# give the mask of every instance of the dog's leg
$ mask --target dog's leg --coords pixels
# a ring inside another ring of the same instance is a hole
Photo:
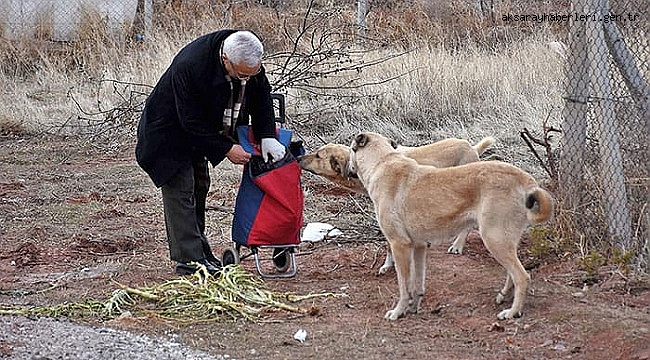
[[[469,228],[462,230],[456,237],[453,243],[448,249],[448,253],[453,254],[458,254],[458,255],[462,254],[463,249],[467,239],[467,237],[469,233],[472,229]]]
[[[389,320],[395,320],[404,315],[409,304],[410,300],[409,288],[410,288],[409,282],[411,278],[412,244],[399,239],[390,242],[397,275],[399,293],[399,299],[395,308],[387,312],[384,317]]]
[[[517,240],[507,239],[505,233],[500,230],[484,234],[482,231],[481,236],[486,247],[497,261],[507,270],[506,287],[511,280],[514,286],[514,300],[511,308],[503,310],[497,315],[499,319],[508,319],[521,316],[521,312],[530,280],[530,276],[525,270],[517,256]],[[516,231],[511,233],[519,234]],[[499,295],[496,299],[499,300]]]
[[[506,270],[506,279],[505,284],[502,290],[500,290],[496,297],[496,302],[497,304],[501,304],[505,299],[505,298],[513,287],[513,283],[512,278]]]
[[[411,275],[412,288],[410,290],[410,296],[411,300],[409,304],[408,312],[413,313],[417,313],[424,294],[425,287],[426,267],[426,256],[428,247],[426,243],[418,243],[414,245],[413,252],[413,267]]]
[[[512,261],[508,262],[508,266],[505,266],[514,285],[514,298],[512,306],[510,309],[505,309],[498,314],[498,319],[507,319],[521,316],[521,312],[525,300],[526,294],[530,281],[530,275],[525,270],[522,264],[516,256],[516,251],[512,253],[514,257],[514,264]]]
[[[391,250],[389,245],[387,248],[387,252],[386,257],[384,263],[380,268],[378,274],[379,275],[383,274],[390,270],[390,269],[394,267],[394,263]]]

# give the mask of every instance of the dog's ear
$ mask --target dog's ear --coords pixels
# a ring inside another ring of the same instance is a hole
[[[332,169],[335,173],[343,175],[343,172],[335,156],[330,156],[329,161],[330,159],[330,165]]]
[[[395,141],[391,139],[391,146],[395,149],[397,149],[398,145],[396,141],[395,143]]]
[[[362,133],[358,135],[357,135],[354,142],[352,149],[352,150],[356,151],[359,148],[363,147],[367,144],[368,140],[368,136],[366,134]]]

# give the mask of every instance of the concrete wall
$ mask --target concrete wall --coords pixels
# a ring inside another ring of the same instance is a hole
[[[20,39],[26,37],[33,37],[37,34],[47,34],[50,40],[61,41],[69,41],[78,38],[80,24],[89,19],[100,19],[106,23],[107,31],[120,35],[125,35],[125,31],[130,29],[135,17],[138,0],[0,0],[0,35],[9,39]]]

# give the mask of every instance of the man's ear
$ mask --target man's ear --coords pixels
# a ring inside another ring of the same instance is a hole
[[[391,139],[391,146],[395,149],[397,149],[398,145],[395,141]]]
[[[356,136],[352,149],[355,151],[359,148],[363,147],[367,144],[368,140],[368,136],[366,134],[362,133]]]

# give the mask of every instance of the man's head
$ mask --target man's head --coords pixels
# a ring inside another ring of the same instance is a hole
[[[256,75],[261,70],[261,61],[263,53],[263,46],[260,40],[250,31],[237,31],[228,36],[224,41],[221,55],[224,66],[230,76],[242,80],[246,80],[252,76]]]

